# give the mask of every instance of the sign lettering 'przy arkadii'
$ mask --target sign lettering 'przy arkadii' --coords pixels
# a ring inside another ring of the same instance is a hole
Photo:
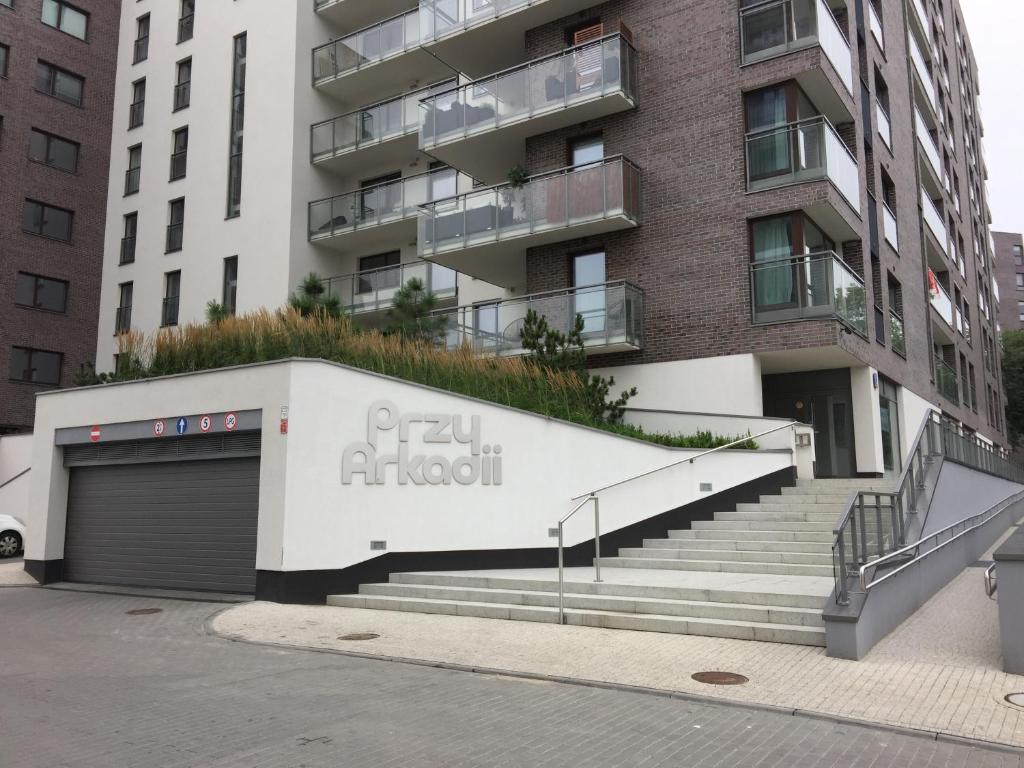
[[[389,401],[379,401],[372,404],[367,413],[367,441],[354,443],[345,448],[342,459],[341,481],[343,485],[352,485],[354,476],[361,475],[365,485],[384,485],[390,474],[388,467],[394,465],[398,484],[433,485],[502,485],[502,446],[483,444],[481,434],[481,417],[476,415],[467,417],[457,414],[400,413],[397,405]],[[469,454],[452,459],[441,455],[429,455],[425,452],[410,455],[410,433],[414,424],[418,425],[415,431],[423,433],[422,442],[426,444],[460,444],[469,447]],[[397,429],[397,450],[392,453],[378,453],[381,435]]]

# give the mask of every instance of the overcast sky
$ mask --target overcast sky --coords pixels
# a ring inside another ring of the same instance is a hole
[[[981,105],[985,134],[983,138],[989,170],[989,189],[994,231],[1024,232],[1024,32],[1024,0],[960,0],[980,72]]]

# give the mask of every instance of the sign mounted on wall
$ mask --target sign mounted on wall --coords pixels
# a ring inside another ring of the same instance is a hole
[[[153,424],[153,432],[156,437],[160,437],[164,435],[166,427],[164,420],[156,420]]]
[[[228,412],[224,417],[224,426],[226,431],[234,431],[237,426],[238,420],[237,415],[233,412]]]
[[[353,484],[355,476],[361,476],[365,485],[384,485],[392,477],[400,485],[502,485],[502,445],[482,443],[481,416],[465,416],[458,414],[401,413],[397,405],[389,401],[379,401],[372,404],[367,413],[367,441],[353,443],[345,448],[342,457],[341,480],[343,485]],[[423,444],[464,446],[469,454],[452,457],[417,451],[410,449],[414,433]]]
[[[98,442],[101,437],[101,430],[100,426],[93,426],[90,430],[90,438],[91,442]]]
[[[204,433],[208,433],[212,427],[212,418],[208,415],[204,415],[200,417],[199,424],[200,431]]]
[[[176,423],[176,430],[178,435],[183,435],[187,432],[188,428],[188,420],[184,417],[180,417]]]

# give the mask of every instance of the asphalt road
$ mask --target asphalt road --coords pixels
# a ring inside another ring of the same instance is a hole
[[[244,767],[281,767],[556,766],[697,766],[802,768],[808,766],[858,766],[914,768],[929,766],[1021,766],[1020,755],[810,718],[626,692],[469,673],[392,662],[243,644],[208,635],[203,625],[223,605],[70,592],[36,588],[0,589],[0,665],[4,690],[0,698],[0,765],[6,768]],[[140,609],[160,609],[137,616],[126,612]]]

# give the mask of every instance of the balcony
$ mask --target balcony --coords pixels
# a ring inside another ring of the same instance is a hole
[[[479,189],[422,206],[419,219],[418,250],[421,256],[505,288],[525,283],[525,250],[531,247],[636,227],[640,222],[641,169],[621,156],[613,156],[598,162],[559,170],[531,177],[521,186],[506,184]]]
[[[894,311],[890,309],[890,329],[891,347],[893,351],[902,357],[906,358],[906,342],[904,330],[904,325],[902,317]]]
[[[926,40],[929,35],[928,15],[926,9],[921,0],[912,0],[909,4],[913,9],[914,13],[910,14],[912,18],[918,25],[917,32]]]
[[[339,30],[355,30],[364,28],[383,18],[389,18],[407,11],[416,6],[416,0],[376,0],[372,3],[365,0],[314,0],[313,5],[317,14]]]
[[[827,118],[820,116],[779,127],[748,134],[746,138],[747,188],[752,192],[801,183],[826,180],[834,185],[855,212],[860,213],[860,181],[857,160],[839,137]]]
[[[936,191],[941,190],[943,177],[942,164],[938,147],[928,128],[920,111],[915,105],[914,109],[915,117],[915,133],[920,147],[927,160],[927,164],[934,177]]]
[[[939,113],[936,88],[932,75],[915,37],[909,35],[911,59],[914,65],[914,70],[919,78],[917,86],[925,102],[929,104],[934,115]]]
[[[959,394],[957,377],[955,369],[947,363],[942,358],[935,356],[935,380],[937,389],[943,397],[955,405],[959,405]]]
[[[931,233],[941,253],[948,256],[948,237],[943,215],[938,209],[927,191],[921,188],[921,200],[922,216],[926,225],[926,230]]]
[[[416,261],[408,263],[328,278],[321,281],[326,297],[337,296],[344,310],[350,314],[365,317],[393,308],[395,292],[412,279],[418,279],[437,299],[439,306],[447,306],[457,301],[457,272],[425,261]]]
[[[520,335],[529,309],[545,318],[550,327],[567,334],[573,329],[578,315],[583,321],[582,341],[587,355],[640,350],[643,346],[643,290],[627,282],[619,281],[592,286],[572,288],[542,293],[481,305],[459,307],[454,310],[436,313],[448,318],[448,332],[443,343],[449,350],[468,345],[477,353],[498,356],[512,356],[524,354]]]
[[[953,307],[952,301],[948,293],[941,283],[937,280],[933,271],[929,270],[929,292],[931,305],[949,328],[952,329],[954,324]]]
[[[526,138],[630,109],[636,106],[637,51],[622,34],[616,34],[566,50],[426,98],[421,104],[420,147],[435,157],[486,181],[495,183],[503,179],[508,168],[523,160]]]
[[[470,188],[472,179],[448,167],[355,190],[310,203],[308,209],[308,236],[310,241],[344,251],[358,251],[369,253],[377,249],[391,250],[394,244],[408,242],[416,236],[416,219],[420,206],[429,202]]]
[[[421,117],[419,101],[437,91],[449,89],[456,81],[449,79],[428,87],[351,112],[311,126],[311,162],[331,170],[351,172],[358,169],[380,167],[395,156],[416,154]]]
[[[899,252],[898,223],[895,215],[886,203],[883,201],[881,205],[883,224],[883,229],[885,241],[892,247],[894,251]]]
[[[868,10],[869,28],[880,50],[884,53],[885,49],[884,31],[881,18],[879,16],[873,2],[866,0],[865,5]]]
[[[837,319],[862,337],[867,338],[868,324],[864,282],[834,251],[755,262],[750,265],[753,324],[770,324],[812,319]]]
[[[746,8],[740,10],[742,64],[747,65],[819,45],[849,94],[853,94],[853,60],[849,42],[824,0],[771,0]]]
[[[881,137],[887,148],[892,149],[892,134],[891,121],[888,114],[880,102],[876,102],[876,110],[875,110],[879,136]]]

